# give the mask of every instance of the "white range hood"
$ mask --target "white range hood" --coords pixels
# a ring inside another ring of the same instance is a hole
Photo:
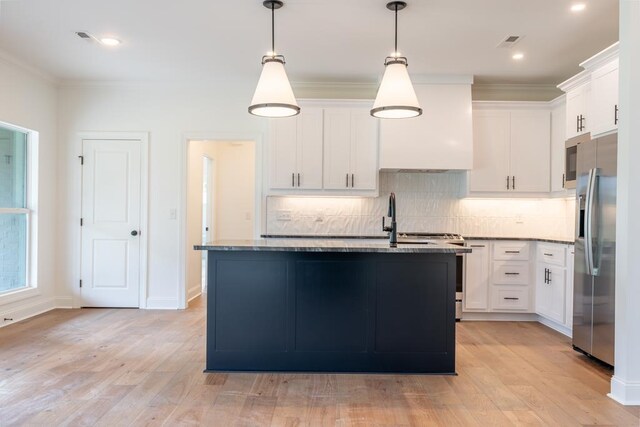
[[[451,170],[471,170],[473,165],[473,139],[471,85],[474,79],[469,76],[456,76],[452,77],[418,77],[414,79],[414,87],[424,113],[420,117],[399,120],[380,119],[380,170],[391,171],[405,171],[427,172]]]

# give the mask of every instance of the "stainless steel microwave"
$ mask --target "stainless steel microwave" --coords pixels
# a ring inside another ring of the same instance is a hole
[[[586,133],[567,140],[565,144],[565,165],[564,184],[564,188],[571,189],[576,188],[577,170],[577,146],[581,143],[591,141],[590,133]]]

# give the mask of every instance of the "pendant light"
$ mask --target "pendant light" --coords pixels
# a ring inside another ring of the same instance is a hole
[[[275,48],[274,25],[274,20],[275,10],[283,7],[283,2],[279,0],[266,0],[262,3],[265,7],[271,10],[272,26],[271,40],[272,44],[272,51],[261,59],[263,67],[251,104],[248,109],[249,113],[254,115],[273,118],[293,116],[299,114],[300,108],[297,103],[284,68],[285,60],[284,56],[276,54]]]
[[[407,70],[408,63],[406,57],[399,56],[398,47],[398,11],[404,9],[408,4],[403,1],[394,1],[385,5],[388,9],[395,12],[395,49],[393,54],[385,59],[385,71],[373,107],[370,112],[372,116],[379,118],[409,118],[419,116],[422,112]]]

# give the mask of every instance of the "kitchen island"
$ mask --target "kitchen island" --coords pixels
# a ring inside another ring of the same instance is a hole
[[[388,372],[455,374],[455,293],[456,253],[471,251],[467,248],[444,244],[401,245],[392,249],[385,240],[262,239],[258,240],[222,241],[196,246],[195,250],[208,250],[208,273],[206,371],[298,371],[321,372]]]

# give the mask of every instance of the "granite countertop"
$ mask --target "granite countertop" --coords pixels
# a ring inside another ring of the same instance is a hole
[[[361,239],[365,240],[369,239],[387,239],[388,237],[384,235],[367,235],[363,236],[331,235],[270,235],[261,235],[262,238],[275,239],[320,239],[324,240],[329,239],[333,240],[356,239]],[[462,236],[466,240],[503,240],[526,241],[532,241],[574,245],[574,240],[568,240],[564,238],[547,238],[525,237],[502,237],[480,236]],[[404,234],[404,232],[398,232],[398,235]]]
[[[297,252],[342,252],[365,253],[436,253],[440,254],[467,253],[471,252],[470,248],[453,245],[437,243],[423,244],[400,244],[395,249],[389,246],[388,240],[379,238],[370,239],[352,238],[342,238],[338,239],[308,238],[301,239],[293,238],[274,238],[251,240],[220,240],[201,245],[195,245],[193,249],[200,250],[229,251],[274,251]]]

